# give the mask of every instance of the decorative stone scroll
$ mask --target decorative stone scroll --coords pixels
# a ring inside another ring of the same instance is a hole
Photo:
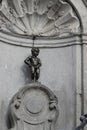
[[[24,37],[27,39],[32,39],[29,37],[32,37],[34,35],[38,37],[42,37],[43,40],[43,37],[50,38],[48,37],[55,38],[66,36],[68,36],[72,34],[75,34],[80,32],[80,27],[79,20],[69,3],[68,3],[64,0],[2,0],[2,1],[0,4],[0,29],[4,36],[5,36],[4,34],[8,35],[8,37],[13,35],[19,38],[20,37]],[[11,40],[11,39],[12,38],[8,39]]]
[[[59,113],[58,110],[58,102],[57,98],[50,89],[49,89],[40,83],[36,82],[35,83],[31,83],[20,90],[13,98],[9,106],[7,118],[7,124],[9,129],[14,130],[47,130],[54,130],[55,123],[57,119]]]

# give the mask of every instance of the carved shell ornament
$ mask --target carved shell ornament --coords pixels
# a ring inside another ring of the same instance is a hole
[[[27,37],[35,35],[35,36],[44,37],[57,37],[66,36],[75,33],[79,32],[79,24],[78,19],[74,12],[72,8],[68,3],[63,0],[2,0],[1,4],[0,5],[0,30],[5,33],[7,34],[19,36],[25,36]]]

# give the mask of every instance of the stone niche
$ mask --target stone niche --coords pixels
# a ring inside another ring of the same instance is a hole
[[[82,100],[77,96],[78,90],[78,86],[81,87],[81,82],[80,84],[81,76],[81,47],[80,47],[82,39],[81,40],[82,26],[81,21],[78,12],[74,6],[71,1],[65,0],[2,0],[0,3],[0,58],[1,62],[0,67],[0,96],[1,94],[0,101],[0,129],[5,130],[9,129],[14,130],[24,130],[35,129],[42,130],[44,129],[49,130],[53,129],[57,130],[73,130],[76,124],[77,115],[76,111],[79,117],[81,114],[81,106],[80,102],[78,108],[76,104],[77,100]],[[42,62],[41,74],[40,77],[39,82],[35,83],[31,83],[29,71],[27,67],[23,62],[30,52],[30,51],[34,41],[34,46],[40,48],[40,58]],[[33,35],[36,39],[33,41]],[[40,83],[44,84],[48,87],[46,87]],[[21,85],[23,87],[20,91]],[[17,94],[14,96],[15,92]]]

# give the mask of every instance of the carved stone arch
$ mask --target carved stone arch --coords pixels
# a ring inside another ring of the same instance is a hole
[[[68,2],[75,12],[77,17],[78,17],[80,26],[80,35],[83,31],[83,26],[82,19],[80,15],[79,11],[76,7],[72,2],[71,0],[66,0],[64,1]]]
[[[19,91],[12,99],[9,105],[7,116],[7,125],[9,129],[20,130],[26,130],[30,129],[34,130],[38,129],[47,130],[54,130],[54,126],[56,121],[59,114],[58,109],[58,100],[57,98],[51,90],[45,86],[40,83],[36,82],[37,83],[31,83],[27,85],[20,90]]]
[[[87,0],[83,0],[84,3],[87,8]]]
[[[29,0],[26,1],[26,2],[23,0],[16,0],[16,2],[8,0],[3,0],[1,4],[0,14],[1,18],[1,26],[0,39],[9,44],[21,46],[32,47],[32,42],[33,44],[32,37],[34,35],[36,35],[35,46],[42,47],[58,47],[62,46],[75,44],[74,41],[77,44],[81,44],[80,41],[79,35],[80,35],[82,30],[82,26],[80,18],[76,10],[71,2],[67,0],[45,0],[47,1],[40,0],[36,0],[29,2]],[[67,44],[65,41],[67,38]],[[28,4],[28,3],[31,5],[30,7]],[[2,17],[3,15],[3,19]]]

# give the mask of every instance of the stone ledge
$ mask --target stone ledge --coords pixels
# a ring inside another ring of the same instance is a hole
[[[73,34],[73,35],[65,37],[57,38],[59,39],[55,38],[51,38],[47,39],[49,38],[44,38],[42,37],[36,38],[35,42],[34,40],[35,47],[46,48],[52,48],[63,47],[75,45],[81,45],[82,43],[81,41],[83,40],[83,44],[84,43],[87,43],[86,40],[87,42],[87,34],[81,34],[83,35],[79,34]],[[0,41],[5,42],[3,43],[7,44],[23,47],[27,47],[31,48],[33,44],[33,42],[32,38],[19,37],[15,36],[11,36],[4,33],[0,32]]]

